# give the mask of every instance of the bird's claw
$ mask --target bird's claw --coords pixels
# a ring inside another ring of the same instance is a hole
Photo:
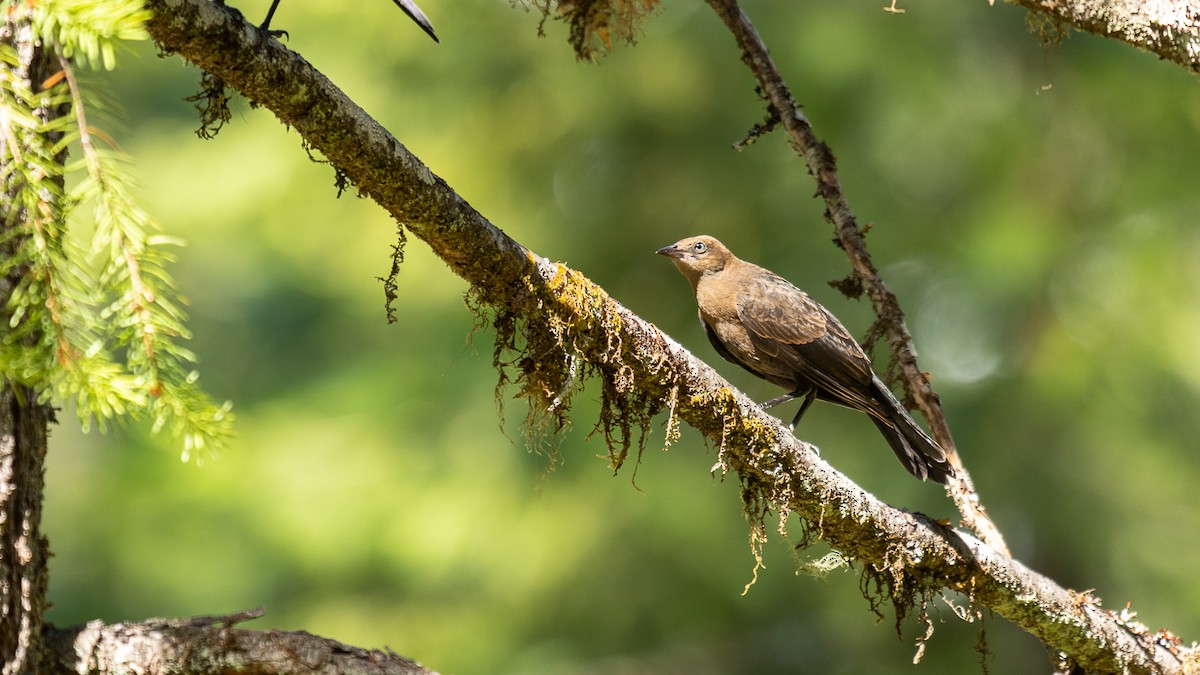
[[[259,25],[259,30],[268,36],[277,39],[283,38],[284,39],[290,39],[289,33],[285,30],[268,28],[264,25]]]

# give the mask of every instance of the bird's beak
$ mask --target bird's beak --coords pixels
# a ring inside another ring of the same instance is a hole
[[[678,248],[675,244],[673,244],[659,249],[654,253],[676,259],[680,259],[683,255],[683,251]]]

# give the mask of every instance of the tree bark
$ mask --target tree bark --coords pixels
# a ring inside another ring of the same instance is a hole
[[[51,408],[37,401],[39,392],[0,378],[0,662],[3,675],[12,675],[35,671],[41,652],[42,630],[46,606],[48,543],[40,533],[48,427],[54,416]],[[17,54],[17,65],[0,65],[12,87],[39,93],[42,84],[55,72],[54,54],[38,45],[25,11],[15,7],[7,12],[0,30],[0,39]],[[8,178],[0,210],[0,255],[10,259],[23,243],[30,218],[42,217],[24,210],[16,194],[23,186]],[[28,273],[28,266],[16,266],[0,282],[0,330],[8,330],[10,315],[9,301],[23,274]],[[42,123],[63,114],[62,107],[44,106],[35,111]],[[41,196],[48,203],[61,198],[61,190],[44,190]],[[13,176],[12,167],[0,167],[0,175]],[[61,213],[61,208],[47,208],[46,213]]]
[[[1157,0],[1153,2],[1142,0],[1007,0],[1028,9],[1033,17],[1039,17],[1083,31],[1122,41],[1181,66],[1193,74],[1200,75],[1200,5],[1194,0]],[[1042,37],[1055,41],[1062,37],[1056,26],[1047,26],[1051,33]]]
[[[6,382],[0,390],[0,604],[0,654],[4,675],[14,675],[31,671],[41,648],[43,618],[46,607],[48,543],[39,530],[42,504],[44,463],[48,425],[52,418],[51,412],[46,406],[36,403],[36,392]]]
[[[154,619],[143,622],[106,625],[97,620],[80,627],[48,630],[46,638],[47,650],[54,660],[46,664],[44,672],[80,675],[112,675],[137,672],[143,675],[167,675],[178,673],[193,675],[224,675],[231,673],[258,675],[431,675],[431,671],[417,663],[388,651],[361,649],[302,632],[260,631],[232,628],[233,624],[263,615],[261,609],[232,615],[183,619]]]
[[[208,0],[148,0],[155,17],[147,26],[159,46],[196,64],[273,113],[328,159],[340,174],[423,240],[458,274],[471,283],[475,295],[507,321],[524,325],[527,340],[555,336],[560,351],[538,354],[539,362],[581,363],[600,379],[603,389],[656,410],[671,408],[670,420],[683,419],[720,446],[719,468],[739,474],[748,511],[761,523],[767,512],[794,513],[804,518],[808,531],[863,565],[865,572],[886,589],[899,611],[918,606],[946,588],[964,594],[972,606],[990,607],[1091,671],[1151,673],[1180,672],[1195,657],[1167,632],[1153,633],[1125,616],[1101,608],[1096,598],[1064,588],[971,537],[922,516],[886,506],[828,465],[811,448],[669,337],[607,296],[603,290],[575,271],[534,254],[489,222],[326,78],[297,55]]]

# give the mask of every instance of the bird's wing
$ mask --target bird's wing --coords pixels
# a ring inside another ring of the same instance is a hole
[[[765,379],[770,379],[766,374],[756,369],[738,357],[721,341],[716,332],[710,324],[701,317],[700,321],[705,330],[706,335],[710,343],[720,356],[729,362],[738,365],[755,376]]]
[[[787,366],[800,378],[817,386],[822,398],[878,416],[884,415],[871,388],[873,377],[869,361],[856,341],[834,316],[818,303],[783,278],[773,274],[758,274],[751,277],[738,294],[736,304],[739,317],[757,348],[765,354]]]

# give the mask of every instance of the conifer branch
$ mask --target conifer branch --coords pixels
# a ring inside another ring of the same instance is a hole
[[[16,78],[0,77],[0,161],[6,193],[14,196],[20,215],[5,232],[12,253],[4,257],[2,272],[22,270],[6,306],[10,326],[0,342],[0,376],[33,388],[44,402],[73,399],[85,428],[96,418],[104,427],[109,421],[149,417],[154,431],[165,427],[182,440],[185,458],[203,449],[220,446],[231,432],[230,404],[217,405],[198,387],[193,354],[180,344],[189,337],[180,298],[166,267],[173,259],[163,248],[176,240],[153,233],[158,227],[138,205],[120,153],[99,147],[87,115],[86,94],[76,78],[70,53],[90,64],[113,68],[116,49],[122,40],[145,38],[143,22],[150,14],[136,0],[113,0],[103,3],[68,0],[34,6],[34,27],[58,53],[59,71],[33,89]],[[93,201],[96,228],[87,249],[68,230],[74,206]],[[46,106],[60,106],[66,113],[43,123],[35,111]],[[77,171],[85,176],[69,195],[62,191],[66,176]],[[66,162],[66,150],[77,143],[82,160]],[[15,62],[13,54],[0,54],[7,69]]]

